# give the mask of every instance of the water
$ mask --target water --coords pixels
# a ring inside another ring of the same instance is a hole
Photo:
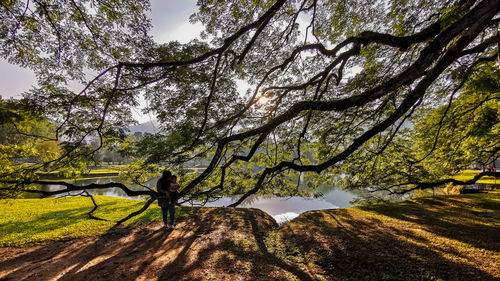
[[[250,197],[239,207],[257,208],[262,210],[269,214],[280,224],[293,219],[303,212],[315,210],[342,208],[353,206],[351,202],[358,197],[351,192],[342,190],[335,187],[322,187],[324,196],[317,198],[289,197],[285,198],[277,197]],[[98,195],[111,196],[130,199],[137,199],[137,197],[128,197],[121,189],[115,188],[107,189],[89,189],[88,191],[93,195]],[[92,183],[102,184],[120,180],[118,177],[106,177],[104,178],[95,178],[72,181],[77,185],[86,185]],[[236,201],[238,197],[233,198],[222,198],[214,202],[207,203],[205,206],[226,206]],[[41,187],[43,190],[52,191],[60,189],[62,187],[55,185]],[[152,187],[156,185],[157,177],[147,182],[146,185]],[[139,188],[138,186],[129,185],[130,189]]]
[[[349,191],[341,190],[335,187],[330,187],[327,192],[322,197],[316,198],[307,198],[295,196],[286,198],[278,197],[251,197],[240,205],[241,207],[254,208],[260,209],[271,215],[279,225],[293,219],[305,211],[342,208],[353,206],[352,201],[358,197]],[[237,200],[238,198],[223,198],[214,202],[206,204],[206,206],[226,206]]]

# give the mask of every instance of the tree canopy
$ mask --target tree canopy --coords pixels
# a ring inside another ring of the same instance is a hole
[[[130,108],[142,97],[148,101],[147,111],[156,116],[161,125],[159,133],[139,141],[137,151],[145,161],[142,165],[161,162],[175,167],[196,159],[210,159],[203,172],[186,176],[182,196],[187,200],[198,200],[231,195],[239,196],[234,207],[253,194],[293,195],[314,190],[318,183],[341,182],[355,186],[372,186],[389,189],[394,188],[399,192],[427,186],[444,176],[435,172],[443,161],[454,171],[474,161],[485,162],[498,157],[498,53],[500,0],[470,1],[466,0],[446,1],[411,0],[405,1],[342,1],[326,0],[198,1],[199,10],[190,19],[206,26],[202,37],[185,44],[174,42],[158,44],[149,35],[148,2],[121,0],[22,1],[10,0],[1,3],[2,56],[11,62],[35,70],[39,85],[24,95],[25,102],[54,125],[54,140],[63,141],[64,151],[59,157],[35,166],[1,172],[0,178],[12,184],[35,182],[42,183],[33,172],[27,176],[26,169],[63,166],[76,159],[88,160],[106,143],[119,142],[131,120]],[[81,91],[71,91],[68,85],[72,80],[82,83]],[[89,149],[85,144],[90,138],[99,139],[100,145]],[[139,193],[155,197],[154,190]]]

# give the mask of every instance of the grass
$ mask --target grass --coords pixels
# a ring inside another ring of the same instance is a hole
[[[462,181],[466,181],[470,180],[476,175],[480,173],[481,173],[481,171],[475,170],[464,170],[453,177],[454,179]],[[486,177],[482,177],[479,181],[478,179],[477,183],[492,184],[500,184],[500,179],[496,179],[493,177],[490,176]]]
[[[119,173],[120,171],[111,167],[109,168],[103,168],[90,170],[86,175],[93,175],[104,174],[115,173]],[[54,175],[58,175],[63,173],[59,170],[55,170],[55,171],[41,173],[39,174]]]
[[[261,272],[262,276],[273,275],[276,268],[280,269],[279,276],[273,278],[281,280],[500,280],[500,189],[484,193],[420,198],[399,203],[385,203],[348,208],[307,212],[278,228],[273,222],[259,223],[267,215],[257,210],[224,208],[178,208],[178,214],[185,219],[186,227],[175,232],[176,236],[164,236],[170,243],[153,246],[154,249],[170,246],[183,251],[160,252],[164,255],[179,253],[181,262],[188,259],[189,252],[204,261],[198,265],[202,272],[215,268],[223,270],[234,269],[234,264],[240,264],[239,275],[233,279],[242,279],[249,274],[247,270]],[[99,235],[110,231],[113,223],[89,220],[86,214],[92,207],[89,198],[63,198],[59,199],[21,199],[0,201],[0,246],[20,246],[43,241]],[[95,214],[100,217],[116,221],[134,210],[139,209],[143,202],[109,197],[95,196],[101,206]],[[128,223],[133,227],[145,222],[161,221],[160,209],[156,204],[143,214]],[[211,256],[216,256],[217,263],[204,264]],[[151,234],[151,240],[146,245],[158,240],[156,234]],[[282,275],[284,271],[291,272],[291,276]],[[142,258],[147,251],[139,251]],[[124,249],[123,256],[131,254]],[[187,225],[189,219],[196,223]],[[140,240],[132,248],[141,245]]]
[[[341,209],[314,211],[304,213],[284,226],[270,233],[265,243],[272,253],[304,270],[312,273],[316,279],[330,279],[324,276],[335,276],[339,280],[498,280],[500,274],[500,190],[493,192],[452,196],[441,196],[422,198],[399,203],[386,203]]]
[[[145,201],[130,200],[104,196],[94,196],[99,208],[92,214],[110,221],[89,220],[87,213],[94,208],[91,199],[84,197],[77,197],[34,199],[8,199],[0,200],[0,246],[19,246],[48,241],[99,235],[106,233],[111,229],[116,221],[127,216],[130,212],[140,209]],[[161,208],[154,202],[147,211],[125,223],[125,225],[135,225],[145,222],[161,221]],[[177,207],[176,214],[177,218],[185,216],[190,212],[188,207]]]

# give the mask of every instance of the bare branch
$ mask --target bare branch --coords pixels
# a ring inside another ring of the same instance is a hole
[[[58,190],[53,191],[35,190],[30,189],[8,188],[0,188],[0,191],[14,191],[19,190],[28,193],[33,193],[40,194],[44,197],[68,193],[68,192],[88,190],[89,189],[101,189],[118,188],[125,192],[129,196],[136,196],[147,195],[156,198],[158,197],[158,193],[154,191],[150,190],[131,190],[125,185],[121,183],[113,182],[101,184],[93,183],[86,185],[79,186],[67,182],[57,181],[33,180],[35,181],[10,181],[0,180],[1,183],[11,184],[15,184],[20,186],[24,186],[32,184],[47,185],[55,185],[64,186],[65,188]]]
[[[90,27],[88,23],[85,15],[78,5],[76,4],[74,0],[71,0],[71,2],[80,15],[85,25],[91,34],[95,45],[97,47],[99,47],[98,40],[99,36],[95,34],[91,27]]]
[[[137,211],[130,213],[129,215],[122,219],[117,222],[116,223],[114,227],[116,227],[120,225],[126,221],[140,214],[141,214],[148,209],[151,204],[157,199],[153,197],[152,197],[148,199],[143,207]]]
[[[392,193],[399,194],[404,194],[415,190],[422,189],[427,189],[436,187],[451,183],[454,185],[468,185],[475,184],[479,180],[484,177],[491,177],[500,178],[500,172],[481,172],[468,181],[463,181],[457,180],[452,178],[434,182],[409,182],[398,186],[409,185],[415,185],[415,187],[403,190],[404,191],[396,191]]]
[[[89,197],[91,199],[94,206],[94,207],[88,214],[89,218],[91,219],[104,221],[108,221],[108,220],[94,216],[93,213],[93,212],[97,210],[98,206],[94,199],[94,197],[86,190],[84,190],[84,196]]]

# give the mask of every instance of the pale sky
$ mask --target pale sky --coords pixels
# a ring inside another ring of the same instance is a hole
[[[197,10],[196,4],[196,0],[151,0],[151,14],[153,27],[150,33],[158,43],[163,43],[175,40],[185,43],[197,37],[202,30],[202,25],[198,23],[194,25],[189,22],[189,16]],[[32,71],[10,64],[5,60],[0,58],[0,94],[3,98],[20,97],[22,93],[30,89],[35,82],[35,77]],[[141,122],[147,119],[138,112],[138,110],[134,110],[134,116]]]

